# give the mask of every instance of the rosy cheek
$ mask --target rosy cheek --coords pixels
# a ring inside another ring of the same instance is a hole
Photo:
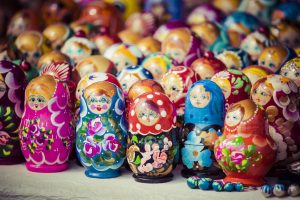
[[[94,104],[90,104],[92,105],[90,106],[93,111],[94,109],[95,111],[96,107]]]
[[[30,102],[29,105],[30,107],[34,107],[34,103],[32,102]]]
[[[44,107],[44,103],[39,103],[39,107],[41,108]]]
[[[108,107],[105,103],[102,107],[103,109],[107,109]]]

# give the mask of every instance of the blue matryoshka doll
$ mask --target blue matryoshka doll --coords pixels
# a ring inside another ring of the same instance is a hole
[[[213,176],[218,174],[219,170],[215,161],[213,151],[214,143],[221,134],[224,122],[225,106],[225,99],[221,89],[213,82],[209,80],[202,80],[193,84],[188,91],[185,102],[186,106],[184,117],[184,127],[181,136],[182,147],[181,152],[184,169],[182,171],[183,176]]]

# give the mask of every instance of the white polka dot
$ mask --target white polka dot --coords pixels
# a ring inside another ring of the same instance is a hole
[[[161,94],[159,92],[155,92],[156,96],[157,95]]]
[[[133,126],[132,125],[130,122],[129,127],[130,131],[131,130]]]
[[[131,112],[131,116],[134,116],[135,113],[133,109]]]
[[[173,123],[176,123],[176,115],[173,119]]]
[[[147,95],[148,100],[149,99],[152,99],[154,96],[151,94]]]
[[[159,106],[163,105],[163,101],[159,100],[158,99],[157,103]]]
[[[136,125],[136,127],[139,131],[141,127],[141,126],[138,122]]]
[[[160,124],[156,124],[155,127],[156,130],[160,130],[161,129],[161,125]]]
[[[162,112],[161,110],[161,115],[162,117],[166,117],[167,114],[165,110],[163,110]]]
[[[134,103],[138,103],[139,102],[139,98],[135,99]]]

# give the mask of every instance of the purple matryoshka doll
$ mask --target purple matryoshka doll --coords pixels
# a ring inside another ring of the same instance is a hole
[[[249,99],[250,97],[251,83],[249,79],[245,74],[238,70],[233,69],[229,69],[220,72],[214,75],[211,80],[213,81],[222,89],[224,96],[226,100],[226,110],[232,104],[245,99]]]
[[[202,56],[203,53],[201,48],[202,48],[201,40],[192,34],[192,32],[187,28],[177,28],[179,29],[172,30],[162,42],[162,52],[172,58],[175,66],[182,65],[188,67],[192,64],[193,61]]]
[[[65,170],[68,168],[68,159],[72,149],[72,145],[74,136],[74,132],[72,126],[72,119],[71,108],[69,107],[70,95],[67,86],[50,75],[42,75],[32,80],[28,85],[25,92],[25,109],[20,126],[19,136],[21,141],[21,148],[26,161],[26,166],[29,171],[46,173],[57,172]]]
[[[186,101],[186,106],[184,116],[184,127],[181,134],[182,149],[181,150],[182,160],[184,168],[182,171],[183,176],[192,176],[196,175],[201,176],[214,176],[218,175],[219,171],[218,165],[214,159],[213,148],[215,142],[222,133],[225,109],[225,99],[222,91],[217,84],[209,80],[202,80],[193,84],[187,94]]]
[[[21,119],[23,113],[24,105],[25,79],[25,75],[20,67],[8,61],[2,60],[0,63],[0,164],[12,164],[17,163],[23,161],[18,134],[19,130],[19,126]]]
[[[269,131],[271,136],[276,143],[278,147],[277,156],[277,168],[285,168],[287,164],[296,160],[298,155],[300,154],[299,120],[299,95],[297,86],[291,79],[278,75],[273,74],[259,80],[254,84],[251,90],[251,97],[255,103],[263,107],[266,111],[268,117],[269,125]]]
[[[76,131],[76,148],[79,159],[82,165],[86,168],[85,175],[94,178],[112,178],[120,175],[120,169],[126,157],[126,147],[127,129],[124,114],[125,106],[123,93],[117,86],[109,82],[101,81],[92,84],[84,89],[80,102],[80,118],[77,124]]]

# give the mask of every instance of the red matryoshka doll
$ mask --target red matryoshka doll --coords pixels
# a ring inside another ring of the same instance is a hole
[[[132,45],[125,44],[123,43],[118,43],[120,44],[115,44],[110,47],[105,51],[104,56],[105,57],[110,60],[114,63],[117,70],[119,72],[123,69],[130,66],[139,65],[141,62],[143,58],[143,54],[136,46]]]
[[[198,37],[200,37],[202,42],[206,49],[207,49],[216,42],[219,37],[220,33],[220,29],[219,28],[215,23],[206,21],[199,24],[192,26],[191,29]]]
[[[129,128],[129,133],[127,153],[127,159],[130,167],[134,174],[133,176],[137,182],[156,183],[166,182],[172,180],[172,171],[174,167],[174,162],[175,156],[178,151],[178,143],[176,139],[176,109],[174,105],[171,101],[165,94],[157,92],[152,92],[148,93],[144,93],[136,98],[130,107],[128,120]]]
[[[26,167],[29,171],[46,173],[57,172],[65,170],[68,168],[68,159],[71,152],[74,136],[74,130],[72,126],[72,117],[71,110],[69,106],[70,97],[68,89],[65,84],[57,80],[52,75],[42,75],[32,80],[28,85],[25,92],[25,109],[20,126],[19,136],[21,140],[21,148],[26,161]]]
[[[265,68],[258,65],[252,65],[250,66],[249,66],[243,69],[242,71],[249,79],[252,85],[258,80],[262,78],[267,76],[268,75],[273,73],[269,70],[268,70]]]
[[[24,73],[20,67],[8,61],[2,60],[0,63],[0,165],[5,164],[12,164],[21,162],[24,160],[21,153],[19,137],[18,138],[19,127],[24,108],[25,77]]]
[[[148,56],[153,53],[159,52],[161,49],[161,43],[152,37],[150,36],[148,37],[146,37],[140,40],[136,45],[142,52],[145,57]]]
[[[182,65],[188,67],[192,64],[193,61],[202,56],[201,41],[200,39],[193,35],[191,31],[187,28],[180,28],[170,31],[170,32],[162,43],[162,52],[167,55],[171,57],[173,60],[175,65]]]
[[[269,126],[269,131],[271,136],[276,143],[278,148],[277,155],[277,168],[281,167],[285,168],[287,164],[297,159],[297,155],[299,155],[300,149],[299,124],[299,95],[297,85],[293,81],[288,78],[284,77],[280,75],[268,75],[268,76],[257,81],[253,86],[251,90],[251,97],[254,102],[265,109],[268,116]]]
[[[274,73],[275,73],[279,72],[280,68],[288,61],[293,58],[297,57],[296,53],[291,49],[285,46],[281,45],[274,45],[276,46],[272,46],[264,48],[260,55],[258,59],[258,65],[259,65],[270,70]]]
[[[37,69],[40,71],[42,70],[44,66],[51,64],[53,62],[66,62],[71,63],[70,58],[66,55],[62,53],[59,51],[51,51],[51,52],[43,54],[38,61],[37,65]]]
[[[250,98],[251,83],[249,79],[245,74],[238,70],[232,69],[227,69],[229,70],[222,71],[214,75],[211,80],[213,81],[222,89],[226,102],[225,106],[226,110],[227,110],[230,105],[239,101]]]
[[[125,23],[126,29],[130,30],[135,33],[137,33],[143,36],[150,36],[155,30],[156,29],[155,18],[153,14],[149,12],[142,13],[140,12],[136,12],[129,16]]]
[[[215,156],[218,163],[226,175],[225,182],[239,182],[247,186],[258,186],[263,185],[264,181],[263,179],[274,163],[276,156],[276,145],[268,133],[267,122],[267,118],[264,110],[253,102],[252,100],[247,99],[238,102],[230,106],[226,114],[224,131],[222,136],[216,141],[214,149]]]
[[[293,59],[292,59],[289,61],[281,68],[280,73],[283,76],[289,78],[295,82],[299,89],[300,87],[300,58],[298,57]]]
[[[206,52],[204,56],[195,60],[191,65],[191,68],[199,75],[202,80],[206,79],[210,80],[212,77],[214,75],[219,72],[227,69],[223,62],[216,58],[215,58],[213,53],[211,52]]]
[[[62,46],[63,46],[65,42],[73,33],[70,27],[63,23],[55,23],[57,24],[52,24],[46,27],[43,32],[44,41],[46,48],[50,49],[51,50],[60,50]]]
[[[164,75],[160,83],[163,86],[165,93],[170,99],[175,104],[178,118],[178,123],[183,126],[183,118],[185,106],[185,100],[186,94],[190,86],[195,82],[200,79],[198,75],[190,68],[182,66],[178,66],[171,69],[170,69],[168,73]]]

